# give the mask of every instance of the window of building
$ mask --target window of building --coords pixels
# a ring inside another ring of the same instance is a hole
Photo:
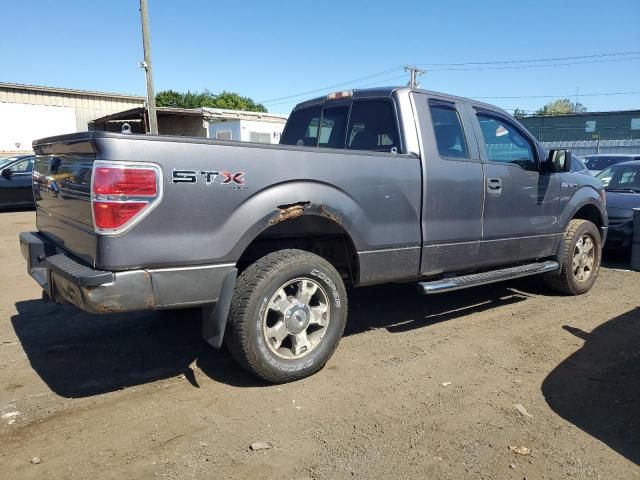
[[[460,117],[454,106],[438,102],[430,102],[430,109],[438,150],[441,157],[446,158],[455,158],[464,159],[469,158],[467,146],[463,128],[461,122]]]
[[[270,133],[258,132],[250,132],[250,142],[259,143],[263,143],[270,144],[271,142],[271,135]]]
[[[220,131],[216,131],[216,139],[219,140],[232,140],[232,131],[230,130],[224,130]]]
[[[527,170],[533,170],[537,169],[537,162],[534,155],[534,149],[532,144],[528,138],[523,134],[511,123],[499,117],[484,113],[477,113],[477,117],[483,134],[487,157],[488,161],[509,164],[515,164]]]

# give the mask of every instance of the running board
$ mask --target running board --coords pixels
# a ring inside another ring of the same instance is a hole
[[[514,279],[531,275],[544,273],[553,271],[559,269],[559,263],[555,261],[546,261],[544,262],[535,263],[502,269],[432,281],[418,283],[418,288],[421,293],[426,294],[433,294],[446,292]]]

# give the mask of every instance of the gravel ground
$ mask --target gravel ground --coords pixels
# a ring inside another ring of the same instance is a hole
[[[34,212],[7,212],[0,214],[0,257],[3,279],[0,295],[0,462],[2,479],[258,478],[289,479],[411,478],[422,479],[558,479],[563,478],[640,479],[640,278],[637,273],[604,267],[592,292],[581,297],[558,297],[545,290],[537,278],[429,297],[420,296],[412,285],[395,285],[358,289],[351,294],[348,328],[337,352],[322,372],[300,382],[277,386],[265,385],[237,368],[226,353],[212,350],[201,341],[199,319],[192,312],[91,316],[67,307],[42,303],[38,286],[27,276],[17,240],[18,232],[34,229]]]

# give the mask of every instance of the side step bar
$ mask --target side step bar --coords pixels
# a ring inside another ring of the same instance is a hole
[[[418,283],[418,288],[421,293],[426,294],[433,294],[440,293],[483,285],[538,274],[549,272],[556,270],[560,267],[558,262],[554,261],[541,262],[479,273],[427,282],[422,282]]]

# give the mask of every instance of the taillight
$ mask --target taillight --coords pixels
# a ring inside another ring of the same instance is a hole
[[[161,171],[158,165],[144,163],[122,162],[94,161],[91,191],[92,209],[95,231],[102,234],[120,234],[139,221],[152,210],[161,197],[162,190]]]

